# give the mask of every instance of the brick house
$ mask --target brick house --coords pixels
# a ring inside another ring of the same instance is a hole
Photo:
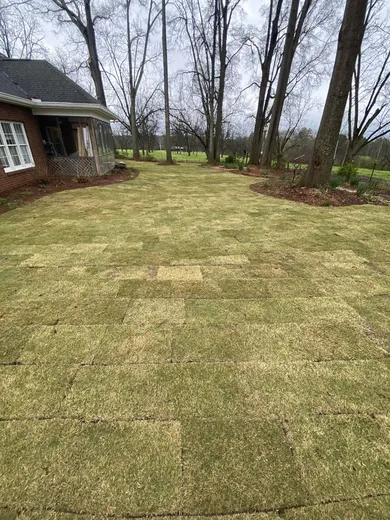
[[[48,173],[68,175],[101,175],[111,170],[115,166],[113,138],[110,123],[116,116],[72,80],[45,60],[7,59],[0,57],[0,193],[28,183]]]

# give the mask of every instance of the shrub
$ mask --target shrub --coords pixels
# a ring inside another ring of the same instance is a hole
[[[115,153],[115,158],[118,159],[128,159],[128,157],[127,153],[119,152],[116,150]]]
[[[347,181],[349,181],[351,177],[356,176],[358,173],[358,168],[355,164],[351,163],[349,163],[339,168],[337,175],[341,176],[346,178]]]
[[[333,177],[330,182],[330,187],[331,189],[335,189],[345,182],[346,181],[346,177],[342,176],[336,176],[338,177]]]
[[[225,157],[224,162],[227,164],[232,164],[236,162],[236,158],[232,155],[229,155]]]
[[[244,167],[243,163],[238,163],[238,169],[239,171],[243,171]]]
[[[371,169],[374,167],[375,163],[375,159],[369,156],[362,156],[357,159],[359,166],[359,167],[372,170]]]
[[[148,162],[154,162],[156,161],[155,157],[151,154],[147,153],[146,155],[141,156],[141,160]]]

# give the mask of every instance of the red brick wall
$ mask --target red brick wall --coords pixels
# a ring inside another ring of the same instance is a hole
[[[0,193],[7,191],[20,186],[34,182],[40,172],[46,172],[47,168],[47,163],[46,156],[36,117],[34,116],[29,108],[12,105],[0,102],[0,121],[6,121],[23,122],[36,167],[17,171],[6,173],[0,162]]]

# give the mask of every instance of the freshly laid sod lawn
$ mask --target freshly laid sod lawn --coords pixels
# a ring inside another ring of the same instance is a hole
[[[168,167],[142,162],[138,180],[50,195],[0,217],[0,520],[86,520],[112,518],[174,517],[239,520],[362,520],[383,520],[390,517],[390,208],[368,205],[340,208],[311,207],[254,194],[249,188],[253,179],[189,163]]]

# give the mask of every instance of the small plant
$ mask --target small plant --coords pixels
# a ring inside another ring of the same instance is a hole
[[[345,182],[347,181],[346,177],[340,176],[336,176],[338,177],[333,177],[330,182],[330,187],[331,189],[335,189]]]
[[[19,206],[23,205],[23,201],[21,200],[12,200],[14,201],[7,202],[6,205],[9,209],[14,209]]]
[[[0,204],[6,204],[7,202],[7,198],[3,197],[0,197]]]
[[[326,200],[322,202],[321,205],[322,206],[327,207],[332,206],[332,202],[330,200]]]
[[[365,182],[364,183],[362,182],[357,186],[356,193],[359,197],[361,197],[367,193],[370,189],[369,184]]]
[[[239,171],[243,171],[244,167],[243,163],[239,162],[241,163],[238,163],[238,169]]]
[[[249,174],[251,172],[251,168],[250,167],[246,167],[246,170]]]
[[[356,190],[356,194],[360,197],[361,197],[368,194],[373,192],[377,189],[380,184],[380,181],[376,180],[372,180],[371,182],[359,182],[359,183]]]
[[[360,181],[360,177],[357,175],[353,175],[352,177],[351,175],[349,182],[352,187],[356,187],[358,186]]]
[[[351,163],[348,163],[343,166],[339,168],[339,170],[337,174],[338,176],[345,177],[347,181],[350,181],[351,177],[359,175],[358,174],[358,168],[355,164]]]
[[[236,158],[232,155],[227,155],[229,156],[226,156],[224,160],[225,164],[232,164],[236,162]]]

